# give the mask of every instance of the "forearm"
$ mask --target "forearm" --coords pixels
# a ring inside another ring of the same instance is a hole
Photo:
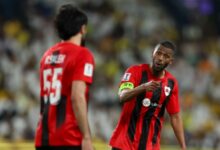
[[[171,124],[174,131],[176,137],[182,149],[186,149],[185,139],[184,137],[184,133],[182,121],[181,117],[179,113],[176,114],[172,115],[171,116]]]
[[[73,101],[73,108],[76,119],[79,127],[82,133],[84,138],[91,138],[89,127],[88,120],[87,109],[87,105],[86,101],[85,96],[76,96],[74,100]]]
[[[146,91],[146,88],[143,83],[142,85],[138,86],[133,89],[126,89],[119,93],[120,102],[124,103],[125,102],[129,101],[141,93],[145,91]]]

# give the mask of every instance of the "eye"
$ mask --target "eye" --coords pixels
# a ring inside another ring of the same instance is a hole
[[[162,56],[162,54],[159,50],[156,54],[160,56],[161,54]]]
[[[167,54],[166,54],[163,56],[167,59],[169,59],[171,56]]]

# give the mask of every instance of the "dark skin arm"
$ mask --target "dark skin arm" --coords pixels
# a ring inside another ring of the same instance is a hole
[[[76,119],[79,127],[81,131],[83,136],[82,145],[82,150],[93,150],[91,137],[89,125],[88,120],[87,108],[87,104],[85,96],[86,90],[86,83],[83,81],[73,81],[72,86],[71,96],[72,98],[72,106],[75,116]]]
[[[178,113],[170,115],[170,119],[173,130],[178,141],[181,147],[181,150],[186,150],[186,146],[185,141],[183,127],[182,120],[180,114],[181,113]]]
[[[145,83],[138,86],[133,89],[125,89],[120,92],[119,95],[120,102],[123,103],[129,101],[140,94],[141,93],[145,92],[146,91],[153,91],[159,87],[160,87],[160,82],[156,81],[151,81],[146,83]]]

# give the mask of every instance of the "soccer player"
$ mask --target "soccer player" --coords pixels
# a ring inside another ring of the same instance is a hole
[[[61,6],[55,20],[55,27],[62,41],[49,48],[44,54],[40,63],[40,87],[41,105],[40,118],[36,132],[35,144],[36,150],[93,150],[91,139],[91,136],[88,121],[87,106],[89,86],[92,82],[94,66],[94,59],[92,53],[86,48],[82,46],[84,37],[86,33],[87,17],[82,11],[72,5],[69,4]]]
[[[180,109],[178,97],[178,87],[177,80],[165,69],[168,65],[172,63],[174,55],[175,49],[175,45],[168,41],[163,41],[156,45],[152,55],[152,64],[144,64],[133,66],[127,69],[121,81],[119,91],[119,95],[120,101],[123,105],[121,116],[117,126],[111,138],[110,143],[112,150],[160,150],[160,132],[162,127],[163,121],[163,116],[166,108],[168,112],[170,117],[172,127],[180,145],[182,150],[186,149],[184,134],[180,113]]]

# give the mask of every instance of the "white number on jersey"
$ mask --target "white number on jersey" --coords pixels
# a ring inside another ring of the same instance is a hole
[[[58,77],[63,74],[62,73],[63,69],[61,68],[57,68],[53,69],[45,69],[43,72],[44,92],[48,93],[44,95],[44,100],[46,104],[48,100],[49,97],[50,103],[50,104],[55,105],[57,105],[61,97],[61,89],[62,87],[61,82],[58,78]],[[49,76],[52,76],[51,81],[49,80],[48,79]]]

